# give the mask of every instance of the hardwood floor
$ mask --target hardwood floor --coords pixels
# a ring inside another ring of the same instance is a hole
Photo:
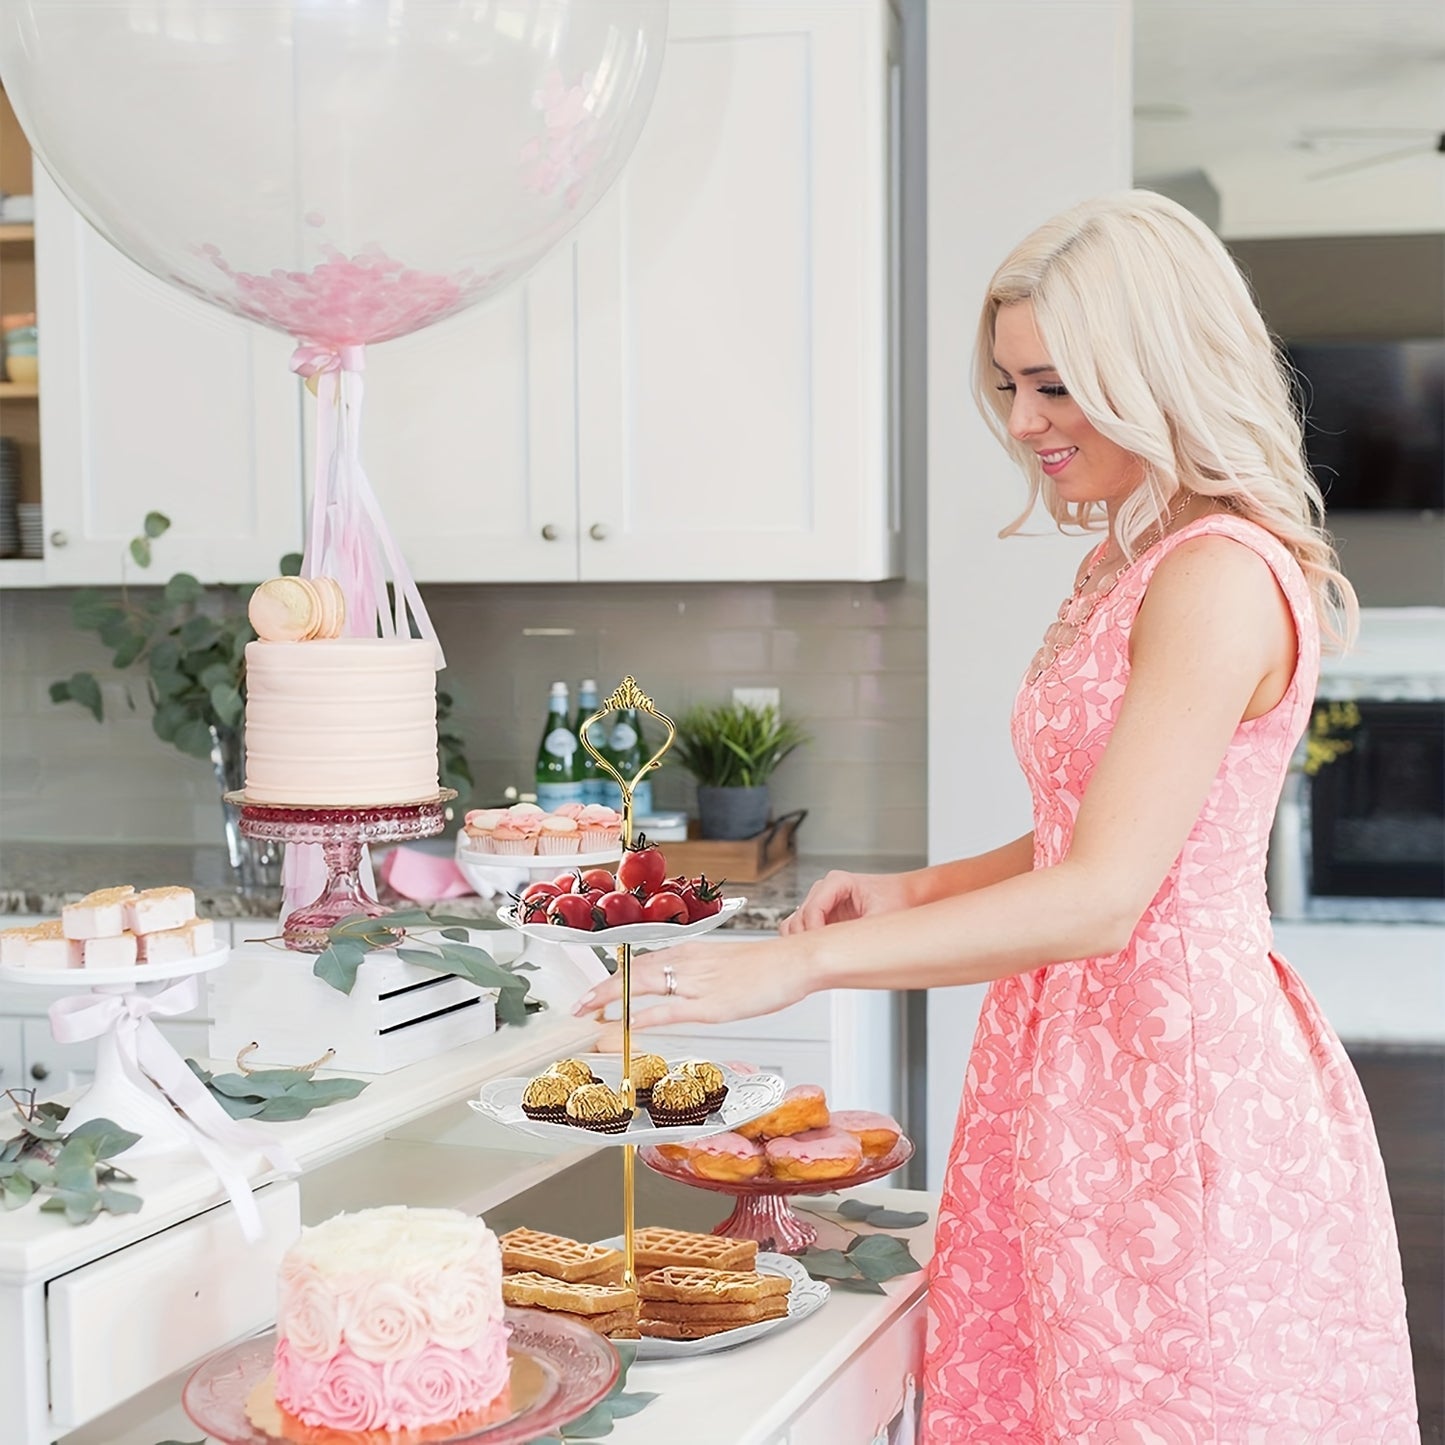
[[[1445,1050],[1348,1047],[1371,1108],[1387,1174],[1400,1244],[1423,1445],[1445,1445]]]

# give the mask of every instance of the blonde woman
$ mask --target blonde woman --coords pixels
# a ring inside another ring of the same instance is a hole
[[[1357,607],[1322,528],[1321,497],[1304,464],[1288,379],[1245,285],[1220,242],[1188,212],[1154,193],[1134,192],[1085,203],[1038,229],[1002,264],[990,285],[979,328],[975,385],[986,416],[1055,521],[1104,530],[1021,682],[1013,717],[1014,745],[1034,797],[1033,831],[988,854],[897,876],[828,875],[770,943],[684,947],[637,960],[636,989],[671,996],[636,1016],[637,1027],[738,1018],[779,1009],[820,988],[918,988],[989,981],[942,1196],[932,1272],[924,1437],[931,1445],[1157,1442],[1173,1445],[1402,1445],[1419,1440],[1399,1260],[1385,1178],[1365,1099],[1343,1049],[1295,973],[1273,953],[1263,877],[1270,824],[1291,754],[1311,712],[1322,633],[1335,645],[1349,640]],[[580,1001],[585,1013],[617,997],[611,982]]]

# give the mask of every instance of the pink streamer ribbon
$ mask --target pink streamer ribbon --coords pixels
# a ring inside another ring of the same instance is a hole
[[[62,1044],[97,1039],[113,1029],[123,1071],[132,1085],[145,1092],[158,1094],[179,1112],[181,1124],[191,1136],[191,1142],[219,1178],[237,1212],[245,1238],[254,1243],[264,1232],[249,1180],[234,1155],[258,1153],[281,1174],[298,1175],[302,1171],[286,1149],[263,1130],[228,1116],[157,1028],[153,1017],[173,1017],[195,1007],[200,996],[196,977],[188,977],[152,996],[141,993],[76,995],[55,1001],[49,1009],[53,1037]]]
[[[302,343],[292,352],[291,369],[303,378],[316,378],[318,406],[311,509],[302,568],[304,578],[327,575],[337,578],[346,602],[346,635],[358,637],[409,638],[414,624],[418,634],[434,646],[438,671],[445,667],[445,656],[416,584],[361,465],[360,432],[364,390],[365,346]],[[319,844],[287,845],[283,871],[283,918],[318,897],[326,881],[326,868]]]

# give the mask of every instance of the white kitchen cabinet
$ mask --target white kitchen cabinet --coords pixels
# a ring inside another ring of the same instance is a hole
[[[877,0],[844,0],[830,5],[694,0],[672,7],[667,55],[652,112],[632,159],[577,239],[580,576],[585,580],[879,579],[899,571],[898,471],[891,415],[897,356],[891,321],[897,315],[898,25],[890,6]]]
[[[301,541],[300,383],[289,369],[289,340],[184,295],[125,258],[80,217],[43,170],[35,167],[37,300],[42,366],[40,426],[47,585],[120,582],[125,558],[127,581],[163,581],[176,571],[189,571],[204,581],[256,581],[275,574],[278,557]],[[172,520],[150,572],[141,572],[124,554],[150,510],[160,510]]]
[[[898,24],[886,0],[761,4],[748,0],[688,0],[671,8],[667,55],[655,101],[636,151],[598,211],[524,283],[475,312],[368,354],[361,448],[367,475],[419,581],[872,580],[899,574],[901,559],[896,414]]]
[[[25,1087],[22,1022],[17,1018],[0,1015],[0,1093],[6,1090]]]

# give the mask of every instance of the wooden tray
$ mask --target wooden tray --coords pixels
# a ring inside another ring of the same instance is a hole
[[[741,840],[713,840],[696,837],[697,820],[689,820],[689,840],[658,844],[667,859],[668,874],[685,873],[691,876],[704,872],[710,879],[725,880],[732,884],[756,882],[772,875],[797,858],[797,831],[808,811],[800,809],[777,818],[753,838]]]

